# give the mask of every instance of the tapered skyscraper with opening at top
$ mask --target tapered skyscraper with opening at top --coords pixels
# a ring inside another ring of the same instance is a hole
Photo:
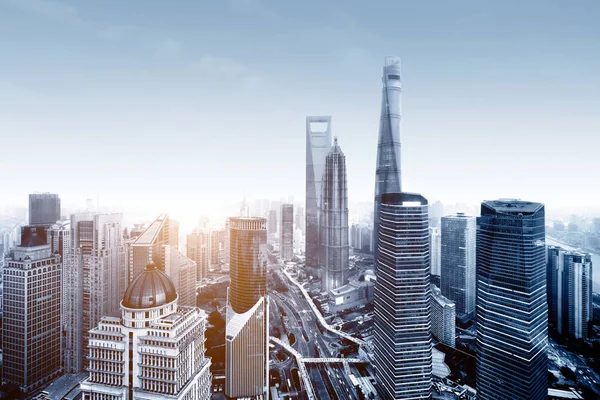
[[[321,276],[319,268],[321,267],[321,244],[319,230],[320,226],[319,221],[319,213],[322,187],[325,168],[326,157],[332,145],[331,126],[331,116],[308,116],[306,120],[306,220],[305,228],[306,230],[305,266],[314,274]]]
[[[377,256],[378,246],[379,220],[381,204],[381,195],[385,193],[401,193],[400,129],[401,113],[401,80],[400,59],[396,57],[387,57],[384,64],[382,82],[382,100],[377,155],[374,206],[374,228],[373,235],[375,260]]]

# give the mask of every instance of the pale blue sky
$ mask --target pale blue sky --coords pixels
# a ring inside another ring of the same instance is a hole
[[[103,203],[157,212],[184,209],[191,214],[209,213],[227,200],[240,198],[244,188],[249,198],[276,198],[293,194],[298,201],[304,197],[305,147],[305,115],[333,115],[333,130],[347,156],[350,199],[355,201],[372,199],[380,97],[381,64],[385,55],[402,56],[403,84],[402,164],[404,189],[423,193],[427,198],[474,203],[497,197],[519,197],[546,203],[550,207],[597,205],[600,193],[597,182],[600,148],[600,7],[598,1],[274,1],[262,0],[164,1],[134,0],[0,0],[0,160],[4,181],[1,203],[26,203],[26,194],[37,190],[60,193],[65,204],[79,204],[99,194]]]

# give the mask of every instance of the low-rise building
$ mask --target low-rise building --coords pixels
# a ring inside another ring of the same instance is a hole
[[[373,301],[374,291],[374,283],[366,280],[364,281],[352,281],[348,284],[336,289],[329,290],[329,300],[328,302],[329,312],[335,313],[363,306]]]

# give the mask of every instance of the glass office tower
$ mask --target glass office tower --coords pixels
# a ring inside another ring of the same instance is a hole
[[[376,380],[381,398],[386,400],[397,399],[430,399],[432,383],[432,358],[431,313],[430,305],[431,291],[430,284],[428,210],[427,200],[419,194],[399,193],[383,194],[381,200],[380,228],[377,279],[375,287],[375,322],[374,337]]]
[[[543,204],[515,200],[484,201],[481,206],[481,216],[477,218],[477,307],[476,378],[477,397],[483,399],[543,400],[547,398],[548,381],[547,376],[548,312],[546,296],[545,212]]]
[[[380,206],[380,196],[385,193],[401,193],[401,174],[400,141],[401,101],[401,84],[400,59],[396,57],[387,57],[384,64],[382,81],[383,85],[380,122],[377,155],[375,187],[374,206],[374,228],[373,235],[375,260],[377,256]]]

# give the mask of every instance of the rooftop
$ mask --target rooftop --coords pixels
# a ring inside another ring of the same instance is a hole
[[[70,399],[74,399],[79,389],[79,384],[87,378],[89,374],[85,372],[75,374],[67,374],[62,376],[57,379],[46,388],[43,392],[47,393],[49,399],[61,399],[65,398]],[[72,396],[67,396],[70,394]]]
[[[123,298],[122,305],[127,308],[134,309],[141,309],[158,307],[172,302],[177,299],[177,295],[175,287],[170,278],[163,272],[157,269],[154,264],[148,264],[142,273],[137,276],[128,286]]]
[[[514,199],[501,199],[497,200],[490,200],[482,202],[482,216],[484,213],[484,209],[488,209],[499,214],[533,214],[543,208],[543,204],[534,202],[525,201]]]
[[[139,235],[133,244],[136,245],[147,245],[155,243],[157,237],[160,231],[164,224],[168,219],[168,214],[160,214],[157,219],[150,224],[143,233]]]

